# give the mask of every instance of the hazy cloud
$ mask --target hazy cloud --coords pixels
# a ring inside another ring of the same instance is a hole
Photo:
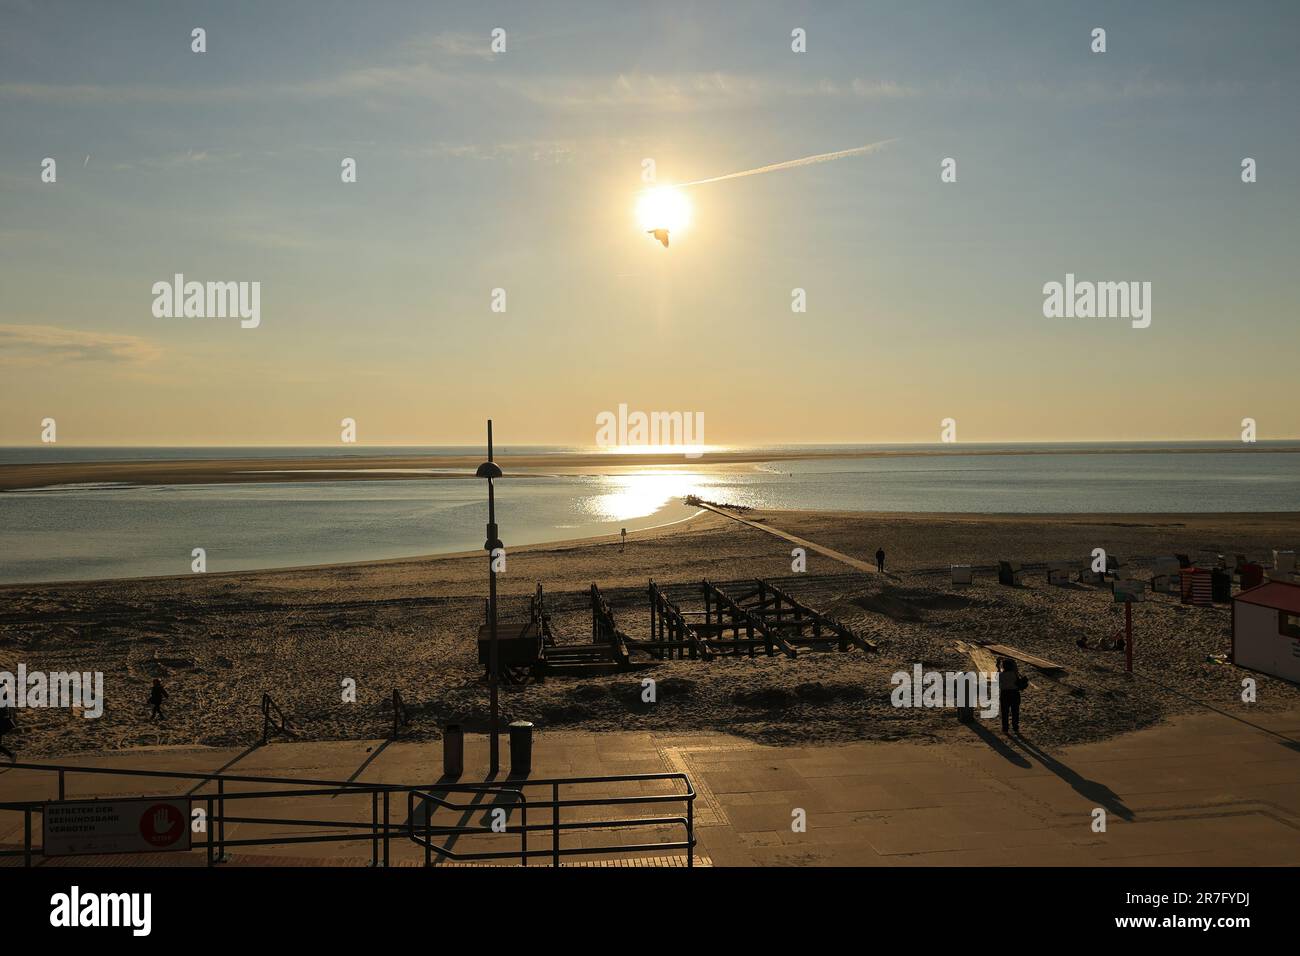
[[[97,361],[124,364],[137,364],[151,362],[161,357],[161,349],[148,340],[133,336],[37,325],[0,324],[0,363],[11,365],[32,365],[74,361]]]

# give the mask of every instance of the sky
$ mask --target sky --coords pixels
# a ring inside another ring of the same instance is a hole
[[[895,2],[863,3],[9,2],[0,1],[0,445],[38,445],[46,417],[64,445],[333,444],[352,417],[360,444],[477,443],[490,416],[500,444],[593,444],[599,414],[619,408],[703,414],[707,444],[938,442],[945,417],[964,441],[1238,439],[1243,417],[1256,419],[1259,439],[1300,438],[1294,281],[1300,204],[1299,5],[1292,3]],[[653,158],[658,182],[687,182],[888,139],[878,153],[686,188],[692,222],[665,250],[636,220],[644,160]],[[242,329],[238,319],[155,317],[153,286],[179,272],[191,281],[260,282],[260,326]],[[1151,320],[1044,317],[1044,286],[1071,273],[1080,280],[1151,282]],[[1257,161],[1257,182],[1242,183],[1242,158]],[[193,28],[206,30],[206,53],[191,51]],[[956,160],[956,182],[941,182],[943,159]],[[1106,52],[1091,52],[1095,27],[1106,29]],[[342,182],[343,159],[356,160],[356,183]],[[41,181],[44,158],[56,160],[56,182]],[[806,53],[791,50],[794,29],[806,31]],[[804,289],[806,312],[791,311],[793,289]],[[496,28],[505,31],[505,53],[490,50]]]

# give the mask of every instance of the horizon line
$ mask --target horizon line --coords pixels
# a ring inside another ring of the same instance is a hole
[[[1129,444],[1218,443],[1240,445],[1300,442],[1300,435],[1245,442],[1230,438],[1152,438],[1130,439],[989,439],[953,441],[855,441],[833,440],[744,442],[701,445],[706,449],[756,449],[786,447],[893,447],[951,445]],[[486,442],[438,441],[411,442],[407,441],[384,442],[380,441],[345,443],[268,442],[264,441],[168,444],[147,444],[127,441],[103,443],[77,443],[60,441],[51,443],[0,444],[0,449],[65,448],[89,449],[110,448],[183,449],[224,448],[426,448],[430,447],[481,448]],[[497,447],[530,448],[572,448],[597,451],[604,450],[612,454],[626,454],[640,446],[612,446],[567,442],[523,441],[510,443],[497,442]],[[649,451],[659,446],[645,446]]]

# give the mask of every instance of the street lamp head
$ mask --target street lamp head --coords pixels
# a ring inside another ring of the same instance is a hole
[[[488,461],[481,464],[476,471],[476,477],[483,478],[493,479],[502,477],[502,470],[496,463]]]

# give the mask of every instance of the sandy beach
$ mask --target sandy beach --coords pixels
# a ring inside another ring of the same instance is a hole
[[[1106,586],[1048,586],[1044,572],[1032,570],[1024,588],[999,587],[990,568],[1000,558],[1033,563],[1070,559],[1080,565],[1094,547],[1103,547],[1137,577],[1146,577],[1154,555],[1209,550],[1258,556],[1300,538],[1300,515],[910,515],[782,511],[745,516],[867,561],[880,545],[889,555],[886,575],[861,573],[813,552],[805,574],[792,574],[789,542],[707,511],[685,522],[631,535],[625,552],[614,538],[600,538],[511,549],[501,584],[503,619],[519,613],[538,581],[544,585],[560,642],[590,642],[589,584],[598,582],[625,633],[644,638],[648,622],[646,583],[652,577],[688,602],[697,582],[773,577],[808,604],[834,616],[879,645],[878,653],[806,650],[795,661],[779,655],[658,662],[636,654],[632,670],[600,677],[551,677],[544,683],[502,689],[503,713],[551,729],[726,732],[763,742],[950,739],[960,731],[951,711],[891,707],[891,675],[920,663],[929,670],[970,670],[972,661],[954,646],[958,640],[1003,642],[1060,663],[1065,670],[1051,675],[1029,668],[1023,720],[1046,746],[1100,740],[1210,707],[1242,716],[1300,705],[1300,687],[1206,659],[1230,650],[1230,608],[1185,608],[1175,596],[1151,595],[1134,609],[1136,676],[1125,675],[1123,652],[1078,649],[1076,642],[1121,634],[1124,616]],[[475,553],[312,568],[0,588],[0,669],[104,671],[107,702],[104,717],[90,721],[63,711],[23,711],[13,741],[26,757],[137,746],[253,744],[261,735],[261,693],[274,696],[302,740],[361,739],[383,736],[391,718],[387,702],[398,688],[415,720],[411,737],[437,737],[446,721],[482,728],[488,701],[472,638],[483,616],[485,557]],[[164,721],[150,722],[145,699],[152,678],[160,676],[170,694]],[[954,562],[977,566],[974,585],[953,587],[946,568]],[[1259,702],[1246,706],[1238,699],[1244,675],[1258,680]],[[639,694],[644,677],[657,681],[658,701],[643,705]],[[342,703],[341,685],[356,680],[358,702]]]

